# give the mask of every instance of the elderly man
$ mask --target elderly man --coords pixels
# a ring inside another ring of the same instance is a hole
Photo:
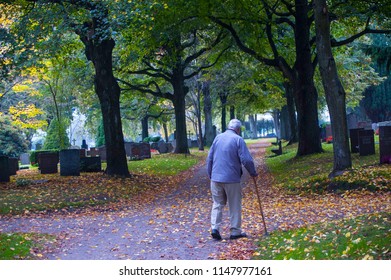
[[[207,168],[209,177],[211,180],[211,189],[213,204],[211,214],[211,234],[214,240],[222,240],[219,230],[222,220],[222,211],[227,202],[229,207],[230,221],[231,228],[230,239],[236,239],[246,237],[246,235],[241,228],[242,196],[240,181],[242,173],[242,165],[246,168],[250,175],[254,177],[258,176],[253,160],[243,139],[240,135],[241,131],[241,123],[238,119],[233,119],[228,123],[228,128],[224,133],[217,135],[211,146],[207,159]]]

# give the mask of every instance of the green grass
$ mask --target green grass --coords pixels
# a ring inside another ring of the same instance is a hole
[[[378,145],[375,145],[377,154],[368,156],[360,156],[357,154],[352,154],[352,168],[342,175],[332,179],[327,178],[329,174],[332,170],[333,166],[333,149],[332,144],[323,144],[324,153],[322,153],[299,157],[296,157],[297,145],[283,146],[283,155],[274,157],[270,151],[273,147],[268,148],[268,156],[266,163],[274,178],[275,185],[297,193],[308,192],[323,193],[327,191],[342,191],[360,188],[364,188],[370,190],[379,190],[390,191],[391,187],[389,183],[391,180],[391,166],[386,164],[382,165],[379,164],[379,154]]]
[[[3,233],[0,233],[0,260],[9,260],[32,259],[38,259],[42,258],[44,253],[54,244],[56,240],[54,236],[49,235],[45,234],[27,233],[11,233],[7,234]]]
[[[153,155],[151,159],[130,161],[128,162],[128,166],[131,173],[141,173],[158,175],[167,176],[175,175],[183,171],[187,170],[195,165],[206,156],[207,152],[200,152],[192,150],[190,155],[178,154],[161,154]]]
[[[274,232],[269,236],[262,239],[258,244],[258,249],[254,254],[254,259],[267,259],[280,260],[285,259],[308,260],[339,260],[348,259],[352,260],[371,259],[391,259],[391,213],[376,213],[378,214],[365,215],[351,219],[347,219],[326,223],[315,224],[308,227],[285,231],[278,231]]]

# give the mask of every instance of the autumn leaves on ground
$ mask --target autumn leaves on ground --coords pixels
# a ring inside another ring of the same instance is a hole
[[[253,182],[246,173],[243,179],[243,228],[250,238],[229,241],[229,225],[226,212],[222,230],[223,242],[215,242],[209,235],[209,216],[211,204],[209,182],[203,162],[207,152],[197,152],[188,157],[174,155],[166,157],[155,155],[164,165],[176,164],[175,170],[186,170],[174,175],[166,172],[152,161],[132,162],[132,179],[108,178],[101,174],[83,173],[78,177],[62,177],[58,175],[41,175],[35,170],[19,171],[17,176],[13,176],[11,183],[0,185],[0,259],[186,259],[368,259],[390,259],[390,245],[391,241],[390,222],[391,205],[389,180],[390,166],[369,165],[351,172],[360,183],[346,175],[352,187],[367,180],[371,188],[360,187],[341,191],[307,192],[304,187],[318,186],[327,179],[320,180],[320,176],[309,180],[309,174],[294,173],[290,168],[297,163],[287,162],[284,177],[268,169],[265,164],[267,142],[258,141],[249,145],[260,174],[257,181],[268,232],[272,234],[266,238]],[[321,173],[323,165],[328,168],[328,161],[319,157],[303,168]]]

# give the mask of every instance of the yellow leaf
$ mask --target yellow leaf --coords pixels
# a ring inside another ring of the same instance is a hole
[[[351,235],[351,233],[349,232],[345,234],[345,237],[349,238]]]
[[[373,260],[373,256],[371,256],[367,254],[367,255],[364,256],[363,260]]]

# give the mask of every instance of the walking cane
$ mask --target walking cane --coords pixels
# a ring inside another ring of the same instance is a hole
[[[263,212],[261,203],[260,196],[257,185],[256,180],[255,176],[254,178],[253,176],[254,185],[256,192],[258,200],[258,202],[260,209],[261,214],[264,227],[265,233],[264,235],[268,236],[269,235],[267,231],[266,225]]]

